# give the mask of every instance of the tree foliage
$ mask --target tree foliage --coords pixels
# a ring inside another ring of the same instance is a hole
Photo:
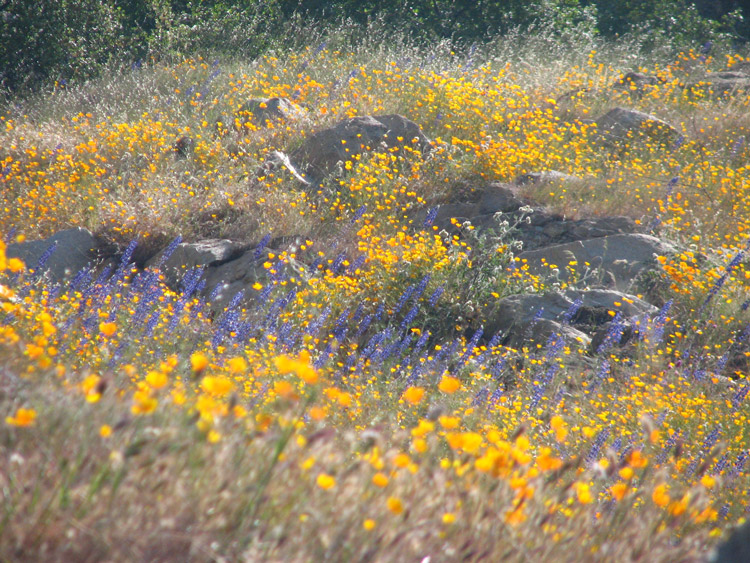
[[[317,29],[344,25],[350,30],[376,24],[422,41],[447,39],[467,45],[516,30],[542,28],[557,34],[598,34],[613,36],[630,33],[679,47],[689,43],[697,45],[710,41],[747,41],[750,31],[736,0],[692,2],[688,0],[562,0],[413,0],[404,3],[390,0],[5,0],[0,9],[0,87],[9,93],[29,90],[54,81],[83,80],[96,75],[111,61],[136,61],[147,56],[160,57],[197,51],[253,56],[275,43],[288,40],[291,21],[298,27],[301,21]]]

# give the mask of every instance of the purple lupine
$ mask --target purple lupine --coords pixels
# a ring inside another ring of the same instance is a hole
[[[352,263],[351,263],[347,269],[348,273],[352,274],[356,274],[357,271],[360,270],[365,263],[366,259],[366,255],[361,255]]]
[[[147,322],[144,333],[147,338],[152,336],[154,330],[159,320],[160,316],[160,311],[157,307],[152,313]]]
[[[719,509],[718,514],[718,520],[722,520],[726,519],[729,513],[730,508],[729,504],[725,504]]]
[[[498,359],[498,361],[494,364],[490,370],[490,375],[491,373],[493,379],[497,381],[501,378],[502,373],[507,361],[504,356]]]
[[[736,411],[747,396],[750,391],[750,384],[745,384],[740,387],[732,396],[731,400],[732,408],[732,412]]]
[[[728,459],[728,453],[724,453],[721,457],[716,463],[711,473],[715,475],[720,475],[727,467],[729,462]]]
[[[666,460],[668,456],[670,451],[674,448],[680,438],[682,431],[681,429],[677,429],[672,435],[668,437],[662,450],[657,457],[657,464],[659,465],[663,464]]]
[[[725,270],[721,277],[716,281],[710,289],[704,301],[699,310],[701,314],[711,300],[724,285],[734,269],[740,264],[745,254],[750,246],[750,240],[749,238],[744,247],[736,253],[736,254],[730,262],[725,268]]]
[[[398,351],[397,352],[399,357],[403,356],[407,349],[410,344],[412,343],[414,336],[412,333],[407,333],[402,339],[398,347]]]
[[[419,311],[419,305],[415,304],[408,312],[400,324],[400,330],[406,330],[411,323],[416,317]]]
[[[390,358],[398,349],[401,342],[397,339],[393,339],[385,345],[379,353],[376,358],[376,363],[377,365],[381,364]]]
[[[498,386],[492,393],[489,398],[488,405],[490,408],[495,406],[500,400],[504,392],[501,386]]]
[[[265,249],[271,240],[271,234],[267,233],[261,240],[258,244],[258,246],[254,249],[253,253],[253,257],[254,261],[259,261],[263,257]]]
[[[606,427],[598,433],[590,450],[586,456],[585,460],[587,464],[591,465],[598,460],[599,455],[603,446],[606,442],[611,432],[611,427]]]
[[[691,377],[695,380],[699,382],[704,381],[706,376],[706,369],[704,368],[697,368],[691,373]]]
[[[360,303],[352,316],[351,323],[356,325],[357,324],[364,313],[365,308],[363,303]]]
[[[434,307],[444,291],[444,287],[443,286],[439,286],[439,287],[435,289],[428,301],[428,304],[432,307]]]
[[[488,386],[485,386],[477,392],[472,400],[471,405],[472,408],[476,408],[485,405],[490,395]]]
[[[177,248],[181,244],[182,240],[182,236],[178,235],[167,247],[160,258],[157,267],[160,268],[166,263]]]
[[[137,240],[134,239],[130,241],[123,254],[120,260],[120,263],[118,268],[118,272],[121,270],[125,271],[129,266],[133,255],[137,246]]]
[[[620,436],[616,436],[611,446],[611,449],[616,452],[619,452],[622,447],[622,437]]]
[[[696,471],[698,464],[703,458],[704,456],[708,454],[718,440],[721,430],[720,425],[717,425],[705,438],[701,447],[698,453],[693,460],[685,474],[686,475],[691,475]]]
[[[569,325],[572,319],[578,311],[583,304],[583,300],[577,297],[563,315],[562,319],[563,325]]]
[[[421,377],[422,367],[421,365],[416,365],[406,380],[406,386],[410,386],[414,385],[418,382]]]
[[[429,331],[424,331],[420,336],[413,349],[413,354],[415,355],[419,354],[420,350],[425,346],[431,334]]]
[[[358,329],[354,337],[357,338],[366,332],[374,319],[375,315],[373,314],[368,314],[363,320]]]
[[[348,320],[349,310],[347,307],[340,315],[336,321],[334,327],[332,334],[337,341],[341,341],[344,337],[348,331]]]
[[[337,256],[333,262],[330,269],[333,274],[338,274],[339,270],[342,266],[346,258],[346,253],[341,251]]]
[[[92,270],[88,267],[84,267],[79,271],[69,283],[69,286],[72,291],[76,291],[80,288],[87,287],[91,282],[92,274]]]
[[[439,209],[439,206],[437,206],[429,209],[426,215],[426,217],[423,223],[423,228],[427,228],[431,227],[437,217]]]
[[[223,290],[225,286],[221,283],[217,283],[207,297],[206,300],[209,303],[213,302],[219,295]]]
[[[624,328],[624,324],[622,320],[622,312],[618,310],[614,318],[611,322],[606,335],[604,339],[597,348],[596,353],[601,354],[620,342]]]
[[[748,456],[748,451],[747,450],[740,452],[729,474],[729,478],[737,478],[744,469]]]
[[[430,274],[426,274],[422,279],[416,287],[415,292],[413,296],[414,301],[417,301],[422,295],[426,289],[427,285],[428,285],[431,278]]]
[[[373,336],[365,347],[360,355],[361,360],[365,360],[369,358],[374,354],[376,350],[379,345],[385,338],[391,336],[387,333],[388,329],[377,333]]]
[[[24,297],[27,295],[31,288],[31,282],[32,282],[40,277],[44,268],[54,252],[55,252],[59,243],[55,240],[41,255],[35,267],[31,276],[29,277],[27,282],[22,289],[18,292],[19,296]],[[18,277],[17,275],[12,283],[17,282]]]
[[[323,368],[330,358],[333,352],[333,347],[330,341],[323,352],[319,357],[314,360],[313,365],[314,369],[319,369]]]
[[[535,313],[530,322],[524,334],[525,338],[528,340],[531,336],[533,334],[533,330],[536,325],[541,319],[544,312],[544,307],[540,307]]]
[[[311,336],[314,336],[320,331],[331,312],[330,306],[326,306],[318,317],[318,318],[309,324],[305,333]]]
[[[485,350],[478,356],[476,361],[479,365],[483,364],[489,354],[491,354],[493,349],[500,344],[503,337],[503,332],[499,331],[494,334],[487,345]]]
[[[665,194],[664,199],[667,200],[671,197],[672,192],[679,182],[679,176],[674,176],[676,177],[671,178],[667,185],[666,193]],[[657,213],[655,217],[651,222],[648,227],[649,232],[653,232],[661,223],[661,216]],[[676,150],[684,141],[684,137],[680,136],[677,140],[672,146],[672,150]]]
[[[362,204],[357,210],[350,220],[350,224],[354,224],[362,218],[366,211],[366,205]]]
[[[535,409],[540,402],[549,384],[550,384],[559,368],[557,365],[552,365],[546,372],[542,381],[534,384],[534,390],[530,404],[530,408]]]
[[[257,298],[256,303],[261,304],[265,303],[268,299],[274,288],[274,283],[267,283],[263,288]]]
[[[544,348],[545,352],[545,361],[550,362],[557,358],[564,347],[564,340],[558,332],[553,332],[549,337],[546,343]]]
[[[658,416],[656,421],[656,426],[658,427],[662,427],[666,419],[667,414],[667,410],[662,410]]]
[[[416,285],[409,285],[406,289],[402,294],[399,299],[393,311],[393,315],[397,315],[403,306],[409,299],[414,293],[416,289]]]
[[[459,365],[463,365],[468,361],[469,357],[473,352],[480,339],[483,334],[483,330],[484,329],[480,328],[475,331],[466,347],[466,349],[462,355],[459,360]]]
[[[742,147],[744,146],[746,139],[743,135],[735,141],[732,148],[730,152],[730,158],[732,158],[736,157]]]

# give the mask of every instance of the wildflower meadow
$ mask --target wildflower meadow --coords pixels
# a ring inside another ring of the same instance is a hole
[[[581,40],[574,50],[549,36],[506,37],[459,50],[446,40],[426,48],[394,37],[344,45],[334,33],[250,59],[195,57],[152,59],[111,69],[85,83],[53,85],[2,106],[0,125],[0,561],[703,561],[750,512],[748,401],[750,361],[750,87],[719,90],[717,73],[739,80],[750,59],[716,48],[643,53],[625,41]],[[596,312],[594,344],[567,335],[591,310],[574,299],[551,332],[497,330],[496,305],[513,299],[585,292],[608,285],[593,262],[533,265],[517,235],[533,228],[541,210],[571,222],[625,217],[638,233],[670,246],[621,294],[648,312],[631,316],[624,301]],[[418,126],[426,142],[405,138],[363,150],[345,143],[340,161],[319,176],[271,161],[304,149],[311,135],[354,117],[400,115]],[[78,226],[93,234],[99,255],[85,267],[53,277],[46,266],[66,252],[51,244],[34,264],[18,258],[24,246]],[[631,131],[614,141],[603,134],[601,117],[615,107],[638,111],[670,124],[669,136]],[[500,182],[526,205],[514,214],[492,212],[485,225],[450,210],[480,205],[484,189]],[[220,240],[234,253],[176,270],[169,265],[183,248]],[[260,122],[242,107],[251,99],[285,99],[297,117]],[[214,281],[239,256],[248,274]],[[558,180],[518,183],[518,177],[553,171]]]

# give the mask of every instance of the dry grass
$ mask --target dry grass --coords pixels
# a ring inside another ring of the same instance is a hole
[[[263,283],[255,299],[218,312],[201,296],[184,299],[158,283],[158,271],[124,268],[115,278],[60,288],[46,287],[0,252],[0,495],[0,560],[91,561],[457,561],[702,561],[722,534],[745,519],[748,499],[745,339],[749,270],[743,259],[750,222],[746,160],[747,97],[724,100],[690,99],[679,86],[698,70],[726,68],[726,60],[699,60],[696,54],[642,56],[634,43],[606,45],[581,37],[577,50],[542,33],[527,39],[508,37],[456,55],[447,42],[429,50],[372,37],[354,51],[336,41],[270,54],[253,61],[185,61],[114,74],[70,90],[56,89],[7,109],[0,128],[0,233],[31,240],[70,226],[86,226],[122,248],[136,238],[138,266],[177,235],[188,241],[225,237],[251,247],[264,237],[306,236],[314,243],[296,256],[271,248],[260,255],[270,269],[321,259],[321,267]],[[510,237],[454,237],[408,224],[415,210],[456,199],[469,200],[489,181],[510,181],[523,173],[553,169],[579,177],[577,181],[526,188],[524,195],[572,218],[627,214],[682,247],[678,256],[665,258],[658,299],[673,306],[648,322],[639,342],[593,354],[565,345],[507,347],[472,336],[480,325],[479,306],[513,293],[547,291],[549,286],[512,265]],[[349,116],[398,112],[414,120],[436,144],[428,156],[408,151],[369,154],[310,190],[283,171],[258,180],[257,170],[270,150],[293,150],[312,132]],[[642,139],[612,148],[597,142],[588,121],[619,105],[663,117],[685,136],[679,147]],[[217,133],[216,121],[228,121],[249,97],[294,96],[310,118],[284,126]],[[656,74],[663,80],[642,96],[611,92],[611,84],[631,69]],[[184,159],[173,146],[184,135],[194,140]]]

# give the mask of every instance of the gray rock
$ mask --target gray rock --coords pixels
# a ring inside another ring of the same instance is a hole
[[[246,123],[251,123],[256,126],[265,127],[275,125],[281,122],[304,120],[306,116],[303,109],[286,98],[280,97],[273,97],[268,99],[258,98],[251,99],[247,102],[238,110],[237,115],[241,127]]]
[[[538,184],[543,184],[579,180],[579,178],[558,171],[550,170],[551,171],[534,172],[523,174],[519,176],[515,179],[514,184],[518,186],[526,186]]]
[[[742,73],[746,75],[750,76],[750,61],[738,61],[733,63],[729,69],[731,71]]]
[[[251,288],[257,282],[263,284],[267,279],[267,274],[261,263],[254,260],[251,251],[239,258],[208,270],[205,275],[206,283],[205,293],[209,294],[214,293],[218,285],[219,287],[218,293],[216,293],[211,305],[215,308],[223,308],[238,292],[243,291],[245,300],[252,300],[257,291]]]
[[[388,114],[384,115],[375,115],[375,119],[387,127],[387,131],[384,140],[387,147],[392,148],[403,146],[410,146],[418,149],[423,152],[429,150],[431,141],[426,137],[416,123],[403,116],[396,114]]]
[[[476,210],[476,215],[489,214],[500,212],[511,212],[516,211],[527,203],[519,196],[519,192],[518,188],[512,185],[497,183],[492,183],[482,192]]]
[[[530,343],[545,345],[551,334],[555,333],[562,337],[566,343],[574,347],[588,349],[591,344],[591,336],[605,323],[611,321],[612,317],[609,312],[621,311],[625,318],[650,316],[658,313],[658,309],[635,296],[612,290],[568,290],[564,292],[554,292],[543,294],[524,294],[511,296],[498,301],[486,317],[485,332],[490,335],[500,331],[505,335],[505,343],[516,348]],[[576,300],[582,300],[577,314],[566,321],[565,316],[570,310]]]
[[[628,217],[618,216],[579,220],[570,220],[539,207],[531,208],[521,195],[519,186],[497,183],[492,183],[482,190],[478,190],[472,195],[476,202],[440,204],[433,225],[452,234],[459,234],[462,230],[457,226],[468,220],[478,234],[490,230],[498,231],[499,223],[506,221],[513,229],[510,233],[510,237],[522,243],[522,248],[528,250],[597,237],[636,232],[637,227],[634,221]],[[412,224],[419,228],[423,225],[427,212],[425,208],[412,214]],[[552,177],[563,177],[563,174],[555,173]],[[540,178],[540,176],[530,174],[525,176]]]
[[[735,529],[725,541],[719,545],[717,549],[712,553],[708,561],[711,563],[738,563],[750,561],[750,521]]]
[[[310,182],[290,159],[286,154],[280,151],[272,151],[270,155],[266,159],[256,172],[256,178],[260,179],[271,174],[276,174],[281,170],[286,170],[298,181],[305,186],[310,185]]]
[[[646,137],[664,142],[669,142],[677,138],[679,134],[675,128],[661,119],[639,111],[616,107],[596,120],[597,133],[599,138],[607,142],[617,142],[636,137]]]
[[[705,77],[693,82],[687,83],[685,88],[691,96],[696,97],[721,98],[733,96],[739,93],[746,93],[750,92],[750,75],[743,72],[726,71],[715,73],[707,73]]]
[[[88,230],[78,227],[61,231],[43,240],[9,244],[6,251],[7,256],[21,259],[26,265],[28,270],[36,268],[42,255],[55,244],[55,248],[43,268],[43,272],[51,281],[60,282],[73,276],[85,267],[95,265],[100,259],[99,251],[100,245],[95,236]]]
[[[640,98],[651,88],[663,81],[656,76],[643,74],[636,72],[629,72],[611,86],[613,89],[625,92],[636,98]]]
[[[551,246],[520,253],[518,259],[527,261],[530,273],[544,277],[555,276],[559,281],[572,282],[567,266],[573,261],[578,264],[574,266],[579,286],[597,285],[606,280],[614,288],[621,291],[627,291],[631,289],[636,279],[644,270],[657,268],[656,256],[667,255],[675,252],[675,248],[651,235],[636,234],[619,234]]]
[[[346,119],[331,128],[321,130],[310,135],[300,147],[289,155],[294,166],[309,181],[320,180],[332,172],[338,164],[353,160],[357,156],[372,150],[409,146],[425,151],[430,143],[415,123],[402,116],[396,115],[384,115],[382,116],[365,116]]]
[[[185,273],[197,267],[202,267],[206,268],[219,265],[238,257],[245,247],[229,240],[205,240],[194,243],[181,243],[166,261],[162,263],[164,249],[147,262],[147,266],[153,267],[159,265],[167,284],[174,289],[178,289],[181,281]]]

